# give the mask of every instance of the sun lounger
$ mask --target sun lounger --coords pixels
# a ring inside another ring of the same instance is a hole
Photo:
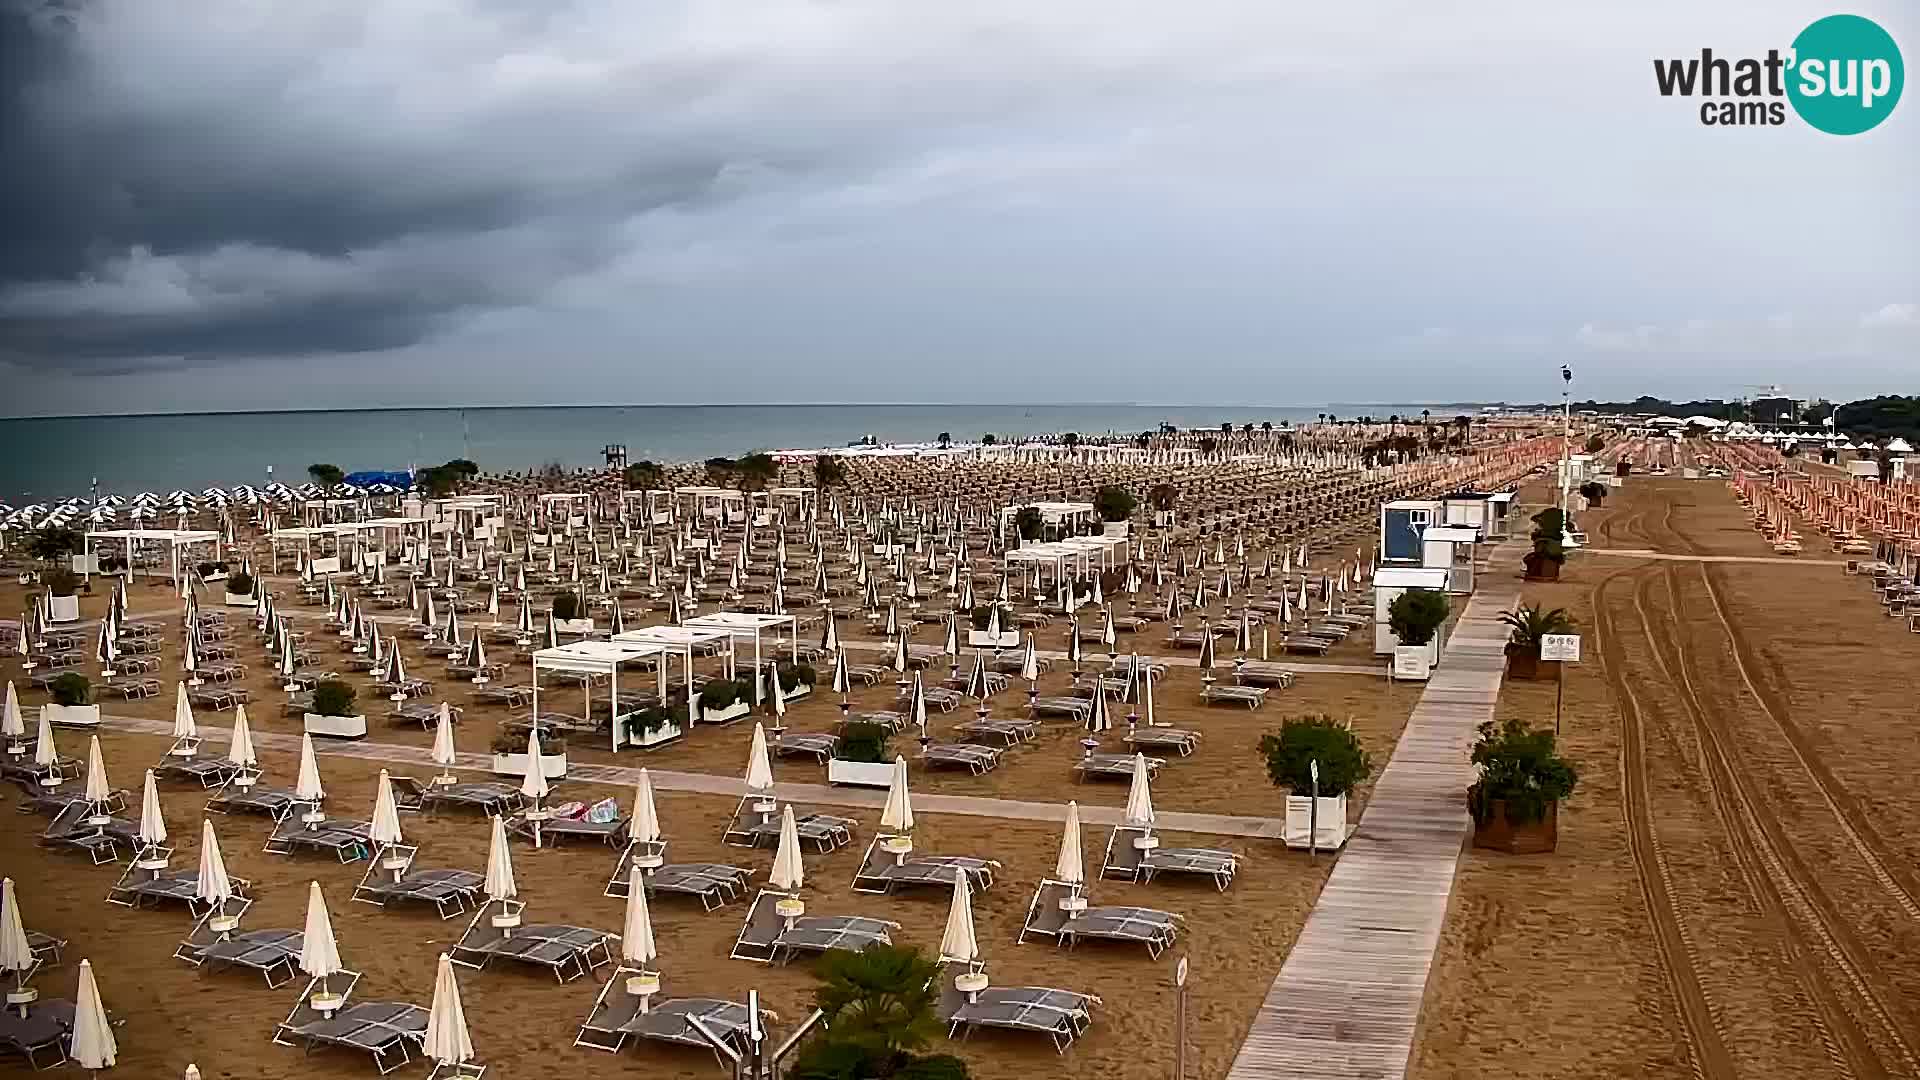
[[[1034,716],[1065,716],[1078,722],[1083,722],[1091,711],[1093,706],[1091,699],[1072,696],[1041,696],[1032,701],[1031,710]]]
[[[1295,634],[1285,637],[1282,642],[1282,647],[1286,652],[1314,655],[1324,655],[1336,644],[1334,640],[1322,637]]]
[[[157,696],[161,689],[160,680],[151,678],[128,676],[122,676],[105,680],[100,684],[103,691],[119,695],[122,699],[149,698]]]
[[[964,697],[959,691],[939,686],[924,686],[922,691],[927,707],[943,712],[950,712],[964,703]],[[896,699],[895,706],[903,709],[911,702],[911,690],[904,690]]]
[[[597,822],[578,817],[555,815],[538,822],[538,833],[544,846],[558,846],[567,839],[591,839],[612,846],[618,846],[625,842],[629,820],[625,815],[611,821]],[[534,838],[536,823],[522,812],[509,816],[507,826],[510,837]]]
[[[191,756],[169,752],[153,768],[157,779],[176,779],[191,780],[200,784],[203,791],[221,786],[231,777],[239,772],[239,768],[224,757],[216,755],[206,756],[195,754]]]
[[[50,965],[59,963],[63,951],[67,944],[66,940],[29,929],[25,931],[31,953],[43,964]]]
[[[702,1026],[744,1057],[748,1050],[749,1015],[747,1005],[710,998],[677,998],[653,1003],[642,1011],[642,999],[625,991],[625,979],[639,972],[622,966],[613,973],[577,1033],[574,1045],[617,1053],[631,1037],[708,1050],[714,1050],[690,1021],[697,1019]]]
[[[965,721],[955,725],[955,733],[975,739],[992,738],[1001,740],[1004,747],[1010,747],[1018,743],[1031,742],[1036,738],[1039,728],[1038,721],[1030,719],[989,717]]]
[[[803,916],[787,919],[777,913],[776,902],[789,898],[790,894],[763,889],[758,893],[749,909],[731,953],[731,958],[767,963],[784,963],[800,952],[819,953],[832,949],[859,951],[873,944],[891,944],[891,933],[898,925],[884,920],[853,916]]]
[[[25,1017],[12,1010],[0,1011],[0,1051],[22,1057],[30,1069],[36,1071],[54,1068],[65,1063],[74,1015],[73,1003],[63,999],[44,999],[33,1004]]]
[[[219,933],[208,925],[216,913],[238,919],[252,905],[250,900],[235,898],[223,909],[210,909],[198,919],[188,937],[177,947],[174,956],[211,972],[228,966],[243,968],[261,974],[269,989],[274,989],[292,980],[298,973],[298,963],[304,940],[301,931],[273,929]]]
[[[723,834],[723,844],[742,847],[777,846],[780,827],[779,818],[771,813],[763,816],[752,808],[758,797],[750,795],[742,798]],[[822,854],[830,853],[850,843],[855,822],[848,818],[814,812],[795,815],[799,839],[804,843],[810,843]]]
[[[478,811],[487,816],[497,816],[517,812],[523,808],[525,799],[516,787],[503,784],[479,782],[420,788],[420,809],[432,813],[445,806]]]
[[[458,942],[447,953],[454,963],[483,971],[495,959],[505,959],[547,969],[562,983],[581,978],[612,962],[610,943],[617,935],[584,927],[564,924],[528,924],[505,928],[495,925],[503,909],[486,904],[481,907]],[[517,917],[525,905],[510,901],[503,907],[507,914]]]
[[[1254,685],[1286,688],[1291,686],[1294,680],[1294,674],[1283,665],[1262,661],[1249,661],[1235,665],[1234,672],[1236,681],[1244,685]]]
[[[1085,901],[1080,887],[1045,879],[1037,888],[1019,938],[1023,942],[1028,935],[1053,937],[1057,945],[1071,946],[1084,938],[1144,944],[1155,959],[1175,942],[1178,916],[1155,909],[1131,907],[1085,907],[1072,917],[1059,904],[1063,900]]]
[[[969,995],[954,988],[951,969],[938,976],[944,985],[937,1013],[949,1026],[949,1037],[964,1037],[977,1027],[1030,1032],[1048,1036],[1061,1054],[1091,1026],[1091,1010],[1101,999],[1071,991],[1040,987],[990,987]]]
[[[1218,703],[1243,704],[1251,710],[1259,708],[1264,703],[1269,692],[1267,687],[1215,683],[1204,686],[1200,695],[1203,702],[1210,704]]]
[[[130,865],[110,889],[106,899],[110,903],[137,908],[173,903],[183,903],[195,916],[200,913],[203,903],[197,896],[198,868],[153,871]],[[234,895],[244,897],[251,887],[247,879],[229,876]]]
[[[286,1019],[275,1028],[273,1042],[310,1051],[322,1047],[342,1048],[370,1055],[378,1073],[385,1075],[410,1063],[422,1047],[428,1016],[427,1009],[407,1003],[378,1001],[349,1004],[329,1017],[313,1009],[308,1000],[320,984],[313,979]],[[340,982],[356,983],[358,973],[344,973],[328,979],[329,989],[339,992]]]
[[[391,724],[417,724],[424,730],[432,731],[437,723],[440,706],[432,703],[407,702],[394,705],[385,715]],[[459,706],[447,706],[451,722],[457,723],[460,719],[462,710]]]
[[[465,912],[477,899],[484,884],[484,875],[470,871],[452,869],[412,870],[418,848],[411,845],[394,845],[382,849],[370,865],[355,889],[351,900],[384,907],[391,903],[410,902],[432,904],[443,921]]]
[[[328,818],[315,823],[306,822],[291,814],[279,821],[264,845],[265,852],[290,855],[302,852],[318,852],[332,854],[341,863],[350,863],[368,857],[371,851],[369,822]]]
[[[528,704],[533,698],[533,688],[529,686],[490,684],[474,687],[471,692],[473,700],[480,703],[503,704],[513,708]]]
[[[305,805],[289,790],[256,784],[248,788],[238,783],[242,776],[258,777],[257,772],[231,775],[215,792],[205,806],[206,811],[226,814],[241,812],[263,814],[278,822],[287,817],[297,805]]]
[[[1003,651],[988,661],[989,670],[1016,677],[1022,670],[1024,663],[1023,655],[1018,651]],[[1035,656],[1036,670],[1043,674],[1052,671],[1053,662],[1050,658]]]
[[[816,764],[824,765],[831,757],[838,744],[838,737],[831,734],[784,732],[768,747],[776,757],[813,757]]]
[[[1238,856],[1232,852],[1216,849],[1192,848],[1166,848],[1157,846],[1157,837],[1151,839],[1154,846],[1142,848],[1136,841],[1151,835],[1146,830],[1137,826],[1120,825],[1113,830],[1108,840],[1102,868],[1103,877],[1149,882],[1159,873],[1202,875],[1208,878],[1223,893],[1231,883],[1237,868]]]
[[[67,803],[60,808],[40,837],[40,845],[50,847],[68,847],[87,852],[96,866],[116,861],[123,845],[129,853],[139,846],[137,825],[123,818],[109,817],[104,823],[94,824],[89,820],[95,808],[84,800],[75,800]]]
[[[1131,728],[1123,738],[1135,750],[1172,750],[1183,756],[1190,756],[1198,747],[1200,733],[1191,730],[1169,727],[1150,726]]]
[[[892,674],[891,669],[881,665],[849,664],[847,670],[850,680],[860,682],[868,686],[876,686]]]
[[[898,711],[882,711],[853,714],[837,723],[870,723],[882,726],[895,735],[905,728],[907,720],[906,714]]]
[[[1096,753],[1077,760],[1073,767],[1077,779],[1083,781],[1090,779],[1130,780],[1134,766],[1134,754],[1106,754]],[[1155,775],[1166,762],[1156,758],[1145,758],[1150,778]]]
[[[232,709],[249,701],[249,692],[243,687],[224,687],[203,686],[189,689],[188,696],[192,705],[214,711],[223,711]]]
[[[927,746],[921,760],[928,768],[965,768],[974,775],[981,775],[997,767],[1003,748],[971,743],[934,743]]]
[[[687,896],[698,900],[705,911],[712,911],[743,896],[751,878],[752,870],[722,864],[685,863],[664,865],[651,870],[643,870],[643,885],[650,899],[663,895]],[[608,896],[626,897],[630,886],[631,854],[623,854],[605,891]]]
[[[994,869],[1000,865],[997,861],[963,856],[923,855],[908,854],[902,859],[882,849],[880,844],[889,837],[883,833],[871,841],[853,878],[852,889],[857,892],[874,893],[891,893],[897,888],[936,886],[950,890],[956,877],[964,873],[972,890],[977,893],[990,889],[994,879]]]

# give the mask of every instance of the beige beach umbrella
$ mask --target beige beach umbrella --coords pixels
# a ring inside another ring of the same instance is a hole
[[[317,999],[326,993],[326,979],[344,970],[340,957],[325,899],[318,882],[313,881],[310,886],[299,966],[302,971],[320,982],[320,990],[313,996]]]
[[[622,953],[624,959],[646,970],[649,963],[657,959],[658,954],[641,870],[637,866],[630,869],[630,883],[622,939]]]
[[[443,778],[450,780],[451,770],[457,762],[457,756],[454,739],[453,725],[449,706],[443,702],[439,707],[432,753],[432,761],[443,768]]]
[[[184,1080],[201,1080],[201,1073],[196,1064],[189,1064],[186,1068],[184,1076]]]
[[[31,945],[25,933],[14,882],[11,877],[0,880],[0,972],[14,973],[17,987],[23,985],[27,974],[37,966]]]
[[[1144,754],[1136,752],[1133,759],[1130,791],[1123,818],[1125,824],[1151,830],[1154,823],[1154,811],[1151,800],[1149,772]]]
[[[50,719],[46,710],[42,709],[39,714],[34,753],[34,761],[36,766],[46,769],[51,769],[57,764],[58,755]]]
[[[198,738],[197,726],[192,713],[185,683],[176,683],[176,700],[174,714],[172,735],[175,740],[194,740]]]
[[[1054,880],[1071,885],[1078,885],[1084,882],[1080,813],[1076,802],[1069,801],[1066,818],[1054,873]]]
[[[529,727],[527,749],[528,767],[519,790],[523,796],[537,804],[549,794],[550,787],[540,763],[541,745],[538,726]]]
[[[769,883],[776,889],[787,891],[797,891],[804,884],[804,870],[796,823],[791,805],[786,805],[783,809],[776,855],[769,878]]]
[[[320,779],[314,747],[310,734],[303,733],[302,739],[300,759],[294,793],[296,799],[303,802],[317,804],[325,799],[325,792]]]
[[[425,1057],[442,1065],[458,1066],[473,1059],[475,1055],[453,966],[449,955],[443,953],[438,957],[435,987],[423,1036],[422,1051]]]
[[[629,839],[636,843],[652,843],[660,840],[661,832],[651,779],[647,769],[641,768],[637,782],[633,811],[629,824]]]
[[[0,708],[0,737],[4,737],[8,745],[9,753],[19,753],[24,750],[25,736],[25,727],[16,689],[13,682],[9,680],[6,686],[4,704]]]
[[[972,966],[978,962],[980,953],[971,908],[969,874],[962,872],[956,874],[946,923],[939,949],[939,961],[955,961]]]
[[[893,766],[891,780],[880,821],[881,827],[903,833],[911,831],[914,825],[914,817],[908,785],[908,770],[904,756],[897,755]]]
[[[770,795],[774,785],[764,727],[757,721],[753,732],[745,783],[750,790],[761,795]]]
[[[157,848],[165,844],[168,836],[158,796],[156,778],[153,770],[149,769],[145,772],[141,814],[138,837],[142,844],[150,848]]]
[[[504,903],[518,895],[503,817],[494,815],[491,819],[491,834],[484,881],[484,891],[490,900]]]
[[[97,735],[89,737],[88,763],[84,799],[98,807],[111,799],[111,791]]]
[[[223,857],[211,821],[204,818],[199,855],[199,864],[195,887],[195,897],[210,907],[217,909],[233,896],[233,888],[225,867]]]
[[[398,815],[398,810],[388,770],[382,769],[378,775],[376,797],[368,835],[371,842],[382,846],[395,845],[404,842]]]
[[[231,764],[243,768],[254,768],[257,764],[257,756],[253,746],[245,706],[236,706],[227,759]]]
[[[80,962],[71,1040],[71,1059],[81,1067],[90,1070],[111,1069],[117,1062],[117,1044],[101,998],[90,961],[85,959]]]

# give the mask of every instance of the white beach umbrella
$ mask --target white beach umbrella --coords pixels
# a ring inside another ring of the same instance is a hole
[[[644,970],[658,955],[641,869],[636,866],[630,869],[630,881],[622,940],[622,954],[624,959],[637,965]]]
[[[903,833],[911,831],[914,825],[914,817],[908,785],[908,772],[905,757],[897,755],[893,766],[891,780],[880,821],[881,827]]]
[[[1133,759],[1130,791],[1123,818],[1125,824],[1151,829],[1154,823],[1154,813],[1150,792],[1150,778],[1145,756],[1137,751]]]
[[[450,770],[457,762],[452,719],[449,706],[444,702],[439,706],[436,724],[435,736],[431,756],[434,763]]]
[[[955,875],[950,907],[939,949],[940,962],[955,961],[972,966],[978,962],[980,954],[971,907],[969,875],[963,871]]]
[[[211,821],[203,818],[198,871],[195,886],[195,897],[211,907],[218,907],[232,897],[233,889]]]
[[[378,776],[376,798],[369,828],[369,840],[378,845],[393,845],[401,843],[403,839],[396,802],[388,770],[381,769]]]
[[[796,891],[802,887],[804,880],[803,861],[797,831],[797,826],[791,805],[785,805],[783,810],[776,855],[768,881],[773,888],[786,891]]]
[[[36,966],[36,959],[24,930],[13,878],[0,879],[0,972],[13,972],[17,979],[23,979],[26,973]]]
[[[491,818],[491,835],[484,882],[484,891],[490,900],[504,903],[518,895],[506,834],[504,818],[496,815]]]
[[[173,723],[173,737],[177,740],[198,739],[197,728],[191,709],[186,688],[183,683],[176,683],[176,700]]]
[[[753,792],[764,794],[770,793],[774,785],[765,733],[762,725],[756,721],[753,733],[747,770],[745,780],[746,786]]]
[[[310,977],[323,980],[344,970],[339,953],[324,895],[317,881],[312,881],[310,886],[299,968]]]
[[[70,1055],[74,1063],[85,1069],[98,1070],[114,1067],[117,1059],[117,1043],[97,986],[90,960],[80,961],[72,1027]]]
[[[662,835],[649,771],[643,767],[639,772],[635,795],[633,812],[629,824],[629,839],[637,843],[649,843],[658,841]]]
[[[1084,878],[1080,817],[1077,802],[1069,801],[1064,828],[1054,872],[1054,880],[1071,885],[1083,884]]]
[[[294,793],[296,799],[303,802],[317,803],[325,799],[325,793],[320,778],[311,735],[303,732],[300,759]]]
[[[228,762],[243,768],[251,768],[257,764],[257,757],[253,745],[244,705],[237,705],[229,743]]]
[[[528,767],[520,787],[521,794],[536,804],[550,793],[550,787],[540,763],[541,744],[538,726],[529,727],[527,749]]]
[[[459,1065],[473,1059],[474,1051],[452,962],[449,955],[443,953],[438,958],[436,980],[422,1043],[422,1056],[444,1065]]]
[[[4,702],[0,707],[0,737],[4,737],[10,746],[24,745],[25,727],[16,689],[13,683],[10,679],[6,686]],[[26,638],[24,623],[20,638],[24,642]]]
[[[111,791],[97,735],[89,737],[88,763],[84,796],[87,801],[97,806],[106,803],[111,797]]]
[[[138,834],[139,840],[150,849],[164,845],[168,837],[158,795],[154,770],[149,769],[145,772],[141,815]]]

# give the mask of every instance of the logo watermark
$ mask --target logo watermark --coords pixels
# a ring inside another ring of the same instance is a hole
[[[1764,57],[1729,59],[1703,47],[1699,57],[1653,60],[1656,86],[1662,97],[1700,98],[1699,119],[1705,126],[1778,126],[1787,123],[1788,110],[1819,131],[1836,135],[1857,135],[1880,125],[1898,104],[1904,85],[1904,64],[1898,47],[1891,35],[1871,19],[1843,13],[1822,18],[1803,29],[1787,50],[1769,49]]]

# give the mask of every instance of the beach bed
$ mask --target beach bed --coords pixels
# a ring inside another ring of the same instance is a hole
[[[463,913],[477,901],[484,884],[484,875],[470,871],[451,869],[413,870],[418,848],[412,845],[393,845],[381,849],[379,857],[373,860],[352,894],[351,900],[385,908],[388,904],[405,902],[431,904],[443,921]]]
[[[955,880],[962,874],[967,875],[969,885],[976,894],[992,887],[995,869],[1001,864],[994,860],[963,856],[927,855],[909,855],[898,857],[882,849],[881,844],[892,837],[881,833],[871,841],[853,878],[852,887],[855,892],[889,894],[900,888],[931,887],[952,888]]]

